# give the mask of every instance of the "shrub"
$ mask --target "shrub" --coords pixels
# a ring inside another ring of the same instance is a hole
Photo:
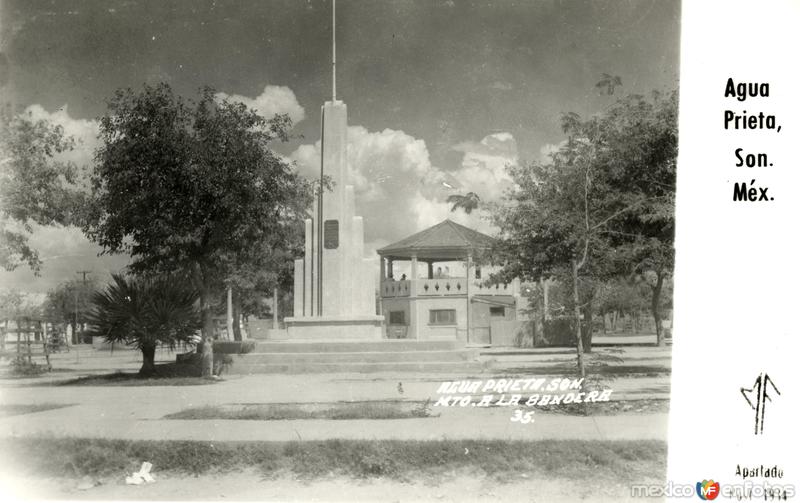
[[[200,327],[199,313],[195,305],[199,295],[189,279],[173,275],[165,275],[150,277],[128,277],[113,274],[113,282],[92,296],[93,308],[87,317],[91,327],[89,335],[104,337],[107,342],[122,342],[128,345],[135,345],[144,354],[140,375],[151,375],[155,370],[154,360],[156,346],[160,344],[173,348],[180,342],[189,342]]]
[[[46,366],[40,365],[35,362],[28,362],[25,356],[17,356],[11,362],[10,369],[11,375],[18,376],[37,376],[49,370]]]
[[[243,341],[215,341],[213,345],[213,352],[223,354],[244,354],[252,352],[255,348],[256,344],[254,340],[247,340]]]
[[[541,346],[556,347],[576,347],[574,318],[570,317],[563,318],[557,318],[546,321],[544,325],[544,336],[542,341],[540,342]],[[582,334],[588,333],[589,327],[584,321],[581,325]]]

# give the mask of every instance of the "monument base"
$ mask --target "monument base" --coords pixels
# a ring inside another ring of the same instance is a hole
[[[285,318],[284,322],[287,329],[289,340],[340,341],[377,340],[383,339],[383,329],[384,315],[363,315],[361,316],[337,316],[297,317]]]

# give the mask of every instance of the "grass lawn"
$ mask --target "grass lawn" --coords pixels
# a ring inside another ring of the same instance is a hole
[[[357,402],[309,403],[305,404],[287,403],[255,404],[233,404],[218,406],[206,406],[187,409],[165,416],[165,419],[190,419],[274,420],[319,419],[340,420],[363,419],[399,419],[431,417],[430,402],[369,401]]]
[[[62,404],[43,403],[39,404],[0,404],[0,417],[14,416],[61,408],[70,406],[70,404]]]
[[[59,386],[171,386],[204,385],[216,383],[216,379],[208,379],[197,376],[198,371],[195,366],[187,364],[167,363],[156,365],[156,373],[148,377],[141,377],[136,370],[127,372],[119,371],[113,373],[93,375],[67,380],[58,383]]]
[[[608,416],[661,413],[669,413],[670,399],[638,399],[636,400],[616,400],[610,401],[579,404],[572,403],[568,404],[548,405],[535,407],[537,412],[581,416]]]
[[[0,450],[22,475],[34,475],[38,477],[77,477],[118,478],[139,468],[143,461],[152,462],[154,474],[198,475],[236,472],[255,469],[268,479],[288,475],[303,479],[312,479],[342,476],[360,479],[378,477],[400,480],[443,480],[455,473],[475,473],[500,482],[528,478],[550,478],[567,477],[574,482],[603,480],[621,483],[665,478],[667,445],[660,441],[555,441],[443,440],[433,441],[345,440],[274,442],[247,442],[135,441],[71,438],[16,438],[0,440]]]
[[[295,403],[230,404],[189,408],[164,416],[164,419],[197,420],[260,420],[265,421],[315,419],[340,420],[369,419],[375,420],[438,417],[432,402],[388,401],[369,401],[365,402]],[[584,404],[560,404],[553,406],[538,406],[530,409],[538,413],[582,416],[620,415],[662,413],[669,411],[669,399],[642,399],[640,400],[600,402]]]

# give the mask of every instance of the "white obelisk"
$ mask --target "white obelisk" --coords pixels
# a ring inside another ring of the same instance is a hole
[[[321,155],[320,178],[327,177],[334,187],[329,191],[321,191],[315,203],[313,218],[306,220],[305,235],[306,242],[304,258],[295,261],[294,316],[287,321],[290,337],[305,338],[318,338],[323,334],[336,338],[380,338],[383,317],[375,315],[375,280],[376,260],[363,258],[363,219],[355,214],[355,199],[353,186],[348,184],[347,143],[347,105],[336,98],[335,0],[333,4],[332,65],[332,99],[324,103],[321,112]]]

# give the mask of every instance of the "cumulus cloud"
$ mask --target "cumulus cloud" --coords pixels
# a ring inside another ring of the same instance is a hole
[[[23,265],[12,271],[0,270],[0,284],[10,289],[32,292],[45,292],[56,287],[60,283],[78,278],[76,271],[86,270],[91,271],[90,275],[102,283],[108,281],[111,274],[122,270],[131,261],[127,255],[109,255],[97,256],[103,249],[87,239],[79,228],[70,226],[43,226],[35,225],[30,238],[30,245],[37,250],[43,263],[40,276],[35,276],[28,267]]]
[[[543,163],[547,163],[551,160],[551,156],[559,151],[566,144],[566,140],[565,140],[557,144],[552,144],[548,143],[541,147],[539,152],[540,156],[539,161]]]
[[[410,203],[421,198],[420,193],[438,170],[431,165],[427,148],[424,141],[415,138],[402,131],[387,129],[377,132],[370,132],[362,126],[349,126],[348,131],[348,163],[349,183],[354,186],[359,214],[368,216],[365,220],[367,239],[371,241],[391,242],[417,230],[417,215]],[[312,145],[301,145],[289,157],[296,162],[301,173],[309,178],[319,177],[320,161],[320,141]]]
[[[462,164],[455,174],[466,192],[472,191],[476,193],[484,200],[496,200],[500,198],[505,190],[511,186],[512,182],[507,168],[518,162],[516,141],[510,133],[501,132],[486,136],[478,143],[465,142],[457,145],[453,148],[464,153]]]
[[[253,98],[237,94],[230,95],[223,92],[217,93],[216,98],[244,103],[249,109],[255,109],[258,114],[267,119],[271,118],[276,114],[288,114],[295,124],[301,122],[305,117],[305,113],[304,109],[298,102],[294,92],[289,87],[283,86],[279,86],[267,85],[261,94]]]
[[[27,107],[23,114],[34,121],[45,120],[51,124],[61,126],[66,137],[72,137],[75,141],[74,149],[60,154],[58,159],[72,162],[84,170],[90,167],[93,161],[94,151],[100,144],[98,137],[99,131],[99,125],[96,120],[78,119],[71,117],[66,104],[53,112],[49,112],[37,103]]]
[[[506,173],[507,164],[517,161],[516,143],[510,133],[498,133],[488,136],[479,142],[458,144],[455,148],[464,153],[461,165],[454,170],[446,171],[432,165],[426,143],[402,131],[390,129],[372,132],[361,126],[349,126],[348,131],[348,159],[349,183],[355,187],[358,213],[365,216],[365,231],[368,250],[396,241],[448,218],[483,232],[492,232],[489,224],[476,213],[468,215],[461,211],[451,212],[447,196],[474,191],[485,201],[496,200],[511,181]],[[300,145],[290,156],[302,174],[310,178],[318,178],[320,165],[320,141],[313,144]]]

